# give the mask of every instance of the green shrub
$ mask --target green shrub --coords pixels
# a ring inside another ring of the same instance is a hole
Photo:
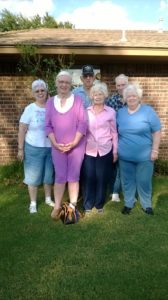
[[[158,160],[155,162],[154,173],[156,175],[162,175],[167,176],[168,174],[168,160]]]
[[[0,181],[2,182],[9,183],[7,184],[22,182],[24,176],[23,173],[23,163],[19,161],[15,161],[7,165],[1,166],[0,167]],[[154,175],[156,176],[159,175],[168,176],[168,161],[166,160],[157,160],[155,163],[154,171]]]
[[[7,165],[1,166],[0,167],[0,181],[3,182],[15,183],[21,181],[22,181],[23,177],[23,164],[19,161],[15,161]]]

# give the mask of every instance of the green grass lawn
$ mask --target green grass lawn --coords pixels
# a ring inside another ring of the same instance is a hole
[[[38,214],[29,215],[27,188],[21,184],[11,184],[7,182],[0,185],[0,300],[7,300],[77,300],[89,299],[104,300],[163,300],[168,299],[168,177],[154,177],[153,201],[154,217],[143,213],[138,202],[130,215],[122,215],[121,210],[123,203],[114,203],[107,201],[104,215],[94,214],[90,217],[81,219],[76,225],[64,225],[60,222],[53,222],[50,217],[51,208],[44,204],[42,188],[39,194]]]

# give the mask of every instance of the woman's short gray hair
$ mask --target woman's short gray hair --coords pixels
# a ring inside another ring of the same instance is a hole
[[[124,80],[125,83],[128,84],[128,76],[125,75],[125,74],[122,74],[118,75],[115,79],[115,81],[116,85],[119,80]]]
[[[97,82],[99,83],[95,83],[91,88],[90,93],[90,98],[93,99],[94,93],[97,92],[102,92],[104,94],[105,98],[108,97],[108,89],[106,83],[102,82]]]
[[[63,71],[65,70],[61,71],[57,74],[56,79],[56,83],[58,81],[59,77],[64,76],[70,77],[69,78],[72,84],[72,78],[71,74],[67,71]]]
[[[48,88],[48,86],[46,82],[45,81],[41,79],[36,79],[38,80],[34,80],[32,83],[32,91],[34,92],[36,88],[40,86],[44,88],[47,92]]]
[[[124,88],[123,93],[123,98],[126,102],[128,94],[130,92],[131,92],[135,93],[138,97],[140,99],[142,98],[143,92],[142,88],[137,84],[131,83],[133,84],[129,84]]]

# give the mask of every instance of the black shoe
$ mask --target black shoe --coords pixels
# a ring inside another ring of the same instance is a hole
[[[153,209],[150,207],[147,208],[142,210],[147,214],[150,215],[154,215]]]
[[[124,207],[121,212],[123,213],[121,214],[129,214],[131,210],[132,209],[126,206],[124,206]]]

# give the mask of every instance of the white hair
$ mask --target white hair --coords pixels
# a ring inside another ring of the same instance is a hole
[[[123,98],[126,102],[129,91],[130,92],[131,92],[135,93],[138,97],[140,99],[142,98],[143,92],[142,88],[137,84],[133,83],[131,84],[129,84],[124,88],[123,93]]]
[[[125,75],[125,74],[121,74],[116,77],[115,78],[115,83],[118,84],[116,83],[120,80],[124,80],[127,85],[128,83],[128,76]]]
[[[45,81],[41,79],[36,79],[38,80],[34,80],[32,83],[32,91],[34,92],[36,88],[40,86],[44,88],[47,92],[48,88],[48,86],[46,82]]]
[[[61,71],[57,74],[56,79],[56,83],[61,76],[65,76],[69,77],[69,78],[72,83],[72,78],[71,74],[67,71],[63,71],[65,70]]]
[[[108,97],[108,89],[106,83],[102,82],[97,82],[99,83],[96,83],[91,87],[90,92],[90,96],[92,100],[93,97],[95,92],[102,92],[104,94],[105,98]]]

